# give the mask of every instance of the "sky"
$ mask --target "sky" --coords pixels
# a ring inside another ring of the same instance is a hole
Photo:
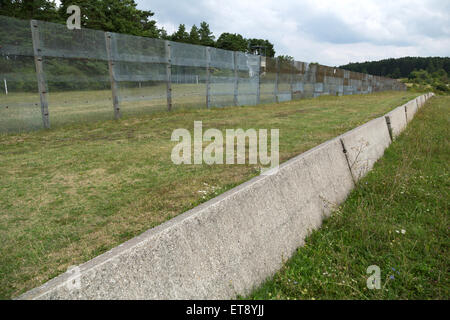
[[[157,21],[158,27],[164,27],[170,34],[176,30],[179,24],[185,24],[189,32],[193,24],[199,25],[202,20],[208,22],[212,31],[217,38],[222,32],[238,33],[247,38],[260,38],[267,39],[275,45],[276,55],[289,55],[299,61],[314,62],[331,66],[337,66],[353,62],[360,62],[407,56],[450,56],[450,0],[277,0],[271,1],[265,0],[136,0],[139,9],[150,10],[156,14],[152,17]]]

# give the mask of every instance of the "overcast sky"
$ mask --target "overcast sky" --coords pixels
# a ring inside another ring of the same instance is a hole
[[[416,56],[450,56],[450,0],[298,0],[197,0],[193,1],[181,0],[136,0],[138,8],[153,11],[159,27],[163,27],[170,33],[176,30],[180,23],[184,23],[189,31],[193,24],[199,25],[201,21],[209,22],[212,32],[218,37],[222,32],[239,33],[248,38],[261,38],[270,40],[275,45],[276,55],[289,55],[300,61],[315,62],[332,66],[361,61],[378,60],[391,57]]]

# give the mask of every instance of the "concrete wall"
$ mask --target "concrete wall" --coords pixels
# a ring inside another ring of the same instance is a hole
[[[343,135],[324,143],[282,164],[276,174],[268,176],[259,176],[161,225],[149,230],[117,247],[79,266],[79,273],[66,273],[23,295],[19,299],[225,299],[246,294],[279,269],[284,261],[290,257],[312,230],[320,227],[322,220],[330,214],[336,206],[344,201],[358,179],[368,172],[390,143],[390,137],[385,117],[379,117]],[[405,127],[399,107],[386,115],[393,121],[396,135]]]
[[[415,99],[410,101],[406,104],[405,105],[406,118],[408,123],[412,120],[414,116],[418,109],[418,105],[417,98]]]
[[[399,134],[403,131],[407,124],[406,115],[405,105],[398,107],[387,114],[386,115],[386,120],[391,136],[391,140],[395,139]]]
[[[379,117],[381,118],[374,119],[365,124],[350,131],[342,135],[341,139],[345,148],[349,164],[354,180],[357,181],[367,174],[372,168],[374,163],[383,155],[384,151],[389,145],[391,141],[388,128],[385,117]]]

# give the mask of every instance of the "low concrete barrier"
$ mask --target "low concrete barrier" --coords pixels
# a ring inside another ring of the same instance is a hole
[[[76,272],[61,275],[19,297],[19,299],[226,299],[247,294],[280,268],[283,262],[290,257],[297,248],[303,244],[306,236],[321,225],[323,219],[329,215],[337,205],[344,201],[358,179],[367,173],[391,142],[385,117],[373,120],[336,138],[322,144],[282,164],[277,173],[267,176],[259,176],[217,197],[150,230],[75,268]],[[390,118],[396,135],[405,127],[400,107],[385,115]]]
[[[389,132],[391,136],[391,140],[393,140],[403,131],[407,124],[406,117],[405,105],[404,105],[400,107],[399,107],[386,114],[385,118],[389,129]]]

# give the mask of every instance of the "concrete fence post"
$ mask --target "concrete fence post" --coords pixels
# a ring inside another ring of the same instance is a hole
[[[39,26],[37,20],[31,20],[30,24],[31,24],[32,43],[33,45],[34,57],[37,79],[38,87],[40,98],[42,118],[43,122],[44,128],[50,128],[49,113],[48,107],[47,84],[43,67],[42,49],[40,45]]]
[[[276,74],[274,90],[275,102],[277,103],[279,102],[278,95],[278,86],[279,80],[280,66],[279,57],[277,57],[276,60]]]
[[[238,104],[238,70],[237,53],[235,50],[233,53],[234,72],[234,97],[233,102],[234,100],[234,106],[237,106]]]
[[[257,80],[256,97],[256,104],[260,104],[260,96],[261,74],[261,68],[262,58],[260,54],[259,56],[259,62],[257,74]]]
[[[172,101],[171,74],[171,47],[170,43],[167,39],[165,42],[165,47],[166,67],[166,85],[167,99],[167,103],[168,111],[172,111]]]
[[[118,91],[119,91],[115,75],[114,66],[114,62],[111,45],[112,37],[111,33],[109,32],[105,32],[105,36],[106,48],[108,60],[108,66],[110,79],[112,96],[114,112],[114,117],[115,119],[119,119],[121,117],[119,100],[118,95]]]
[[[290,88],[291,100],[293,100],[294,88],[294,78],[295,70],[295,66],[294,62],[291,63],[290,78]]]
[[[210,64],[211,60],[210,53],[210,47],[207,47],[205,48],[206,52],[206,107],[209,108],[210,108]]]

